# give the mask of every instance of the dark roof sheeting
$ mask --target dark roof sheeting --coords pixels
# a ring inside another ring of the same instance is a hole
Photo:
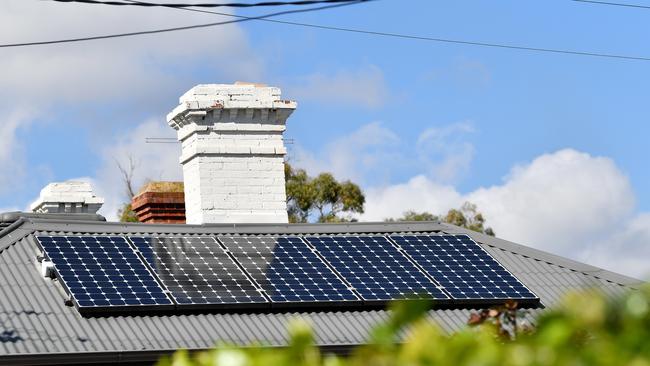
[[[126,361],[130,354],[150,355],[153,360],[161,353],[180,348],[201,349],[212,347],[216,343],[241,345],[258,344],[281,346],[287,343],[287,325],[292,318],[303,318],[313,325],[317,344],[333,350],[364,343],[370,329],[387,319],[388,313],[382,310],[362,311],[326,311],[271,313],[226,313],[144,316],[120,316],[84,318],[72,307],[64,305],[64,295],[56,281],[41,277],[36,258],[38,250],[32,234],[39,232],[68,234],[83,233],[133,233],[197,235],[211,233],[357,233],[380,232],[431,232],[466,233],[470,235],[541,298],[543,305],[552,306],[568,291],[573,290],[597,288],[610,295],[618,295],[642,283],[637,280],[553,255],[445,224],[429,223],[399,223],[324,225],[225,225],[209,226],[120,224],[91,221],[76,222],[26,217],[9,231],[5,229],[0,240],[0,364],[3,359],[18,363],[21,355],[30,356],[35,363],[39,354],[64,355],[80,353],[97,355],[96,360],[109,359],[111,352]],[[449,333],[464,327],[471,310],[431,310],[428,316]],[[530,316],[534,317],[540,310],[532,310]],[[79,362],[89,362],[90,358],[81,358]],[[53,359],[43,356],[44,361]]]

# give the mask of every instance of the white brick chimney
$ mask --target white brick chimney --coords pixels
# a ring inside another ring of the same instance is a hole
[[[31,204],[30,208],[33,212],[38,213],[96,213],[104,203],[104,199],[95,195],[91,186],[88,182],[71,181],[66,182],[54,183],[49,184],[41,190],[39,198]]]
[[[282,137],[287,119],[296,108],[296,102],[281,99],[280,88],[248,83],[233,84],[217,84],[197,85],[180,97],[180,104],[167,117],[169,125],[176,130],[182,149],[180,161],[183,166],[186,216],[187,224],[256,222],[263,223],[288,223],[284,174],[284,156],[286,152]]]

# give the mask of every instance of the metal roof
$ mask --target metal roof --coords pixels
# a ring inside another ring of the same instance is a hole
[[[349,311],[319,311],[264,313],[249,312],[231,313],[119,316],[83,318],[75,308],[64,305],[65,296],[56,281],[41,277],[36,257],[38,249],[34,240],[34,233],[83,234],[168,234],[197,235],[226,233],[233,234],[383,233],[404,232],[439,232],[468,234],[540,297],[544,305],[553,307],[566,291],[597,288],[613,297],[640,285],[641,281],[551,254],[446,224],[431,222],[318,224],[284,224],[171,225],[108,223],[93,215],[59,216],[14,214],[0,217],[0,221],[14,221],[0,232],[0,364],[19,364],[151,362],[161,355],[179,348],[204,349],[219,343],[239,345],[261,344],[269,346],[284,346],[288,340],[286,328],[291,319],[300,317],[312,324],[317,344],[329,351],[342,352],[365,342],[370,329],[388,318],[388,312],[383,310]],[[467,309],[429,311],[428,317],[449,333],[464,327],[471,311]],[[531,319],[542,310],[530,311]]]

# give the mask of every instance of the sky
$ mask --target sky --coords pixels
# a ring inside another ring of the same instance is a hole
[[[406,209],[440,214],[469,200],[476,204],[499,237],[639,278],[650,277],[650,154],[649,91],[650,62],[504,49],[357,34],[254,21],[226,26],[119,39],[17,48],[0,48],[0,207],[0,211],[26,210],[49,181],[88,180],[106,201],[101,213],[111,220],[126,197],[117,165],[132,155],[137,163],[135,180],[182,180],[178,143],[146,144],[146,137],[175,137],[164,116],[177,105],[179,96],[198,83],[264,82],[282,88],[283,98],[298,100],[298,108],[288,121],[289,161],[313,174],[326,171],[361,184],[366,194],[366,209],[360,220],[371,221],[400,216]],[[482,1],[380,0],[368,3],[276,18],[290,21],[457,40],[650,57],[647,26],[650,11],[561,0],[531,1]],[[34,0],[3,0],[0,4],[0,44],[154,29],[229,20],[224,16],[161,8],[115,7]],[[277,7],[236,11],[244,16],[276,12]]]

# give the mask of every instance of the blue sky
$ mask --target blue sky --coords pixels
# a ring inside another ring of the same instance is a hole
[[[368,192],[367,220],[395,216],[410,208],[439,213],[468,199],[478,202],[499,236],[637,276],[648,275],[650,266],[637,259],[650,253],[650,170],[648,166],[648,62],[531,52],[371,36],[250,21],[234,26],[68,45],[0,49],[0,111],[6,120],[0,131],[0,209],[25,209],[47,182],[79,178],[91,180],[108,201],[104,213],[111,217],[123,196],[115,163],[133,154],[141,161],[137,179],[181,179],[176,144],[145,144],[144,137],[174,136],[164,119],[182,93],[197,83],[228,83],[238,80],[262,82],[282,87],[284,97],[297,100],[300,106],[289,121],[287,137],[294,139],[289,159],[315,173],[324,169],[361,183]],[[584,4],[567,0],[539,1],[477,1],[383,0],[331,10],[283,17],[292,21],[452,39],[650,57],[647,25],[650,11]],[[161,9],[112,8],[89,5],[48,3],[36,0],[4,1],[0,25],[0,42],[5,43],[158,28],[223,20],[220,16]],[[239,12],[248,15],[264,13],[263,9]],[[621,252],[614,261],[610,251]]]

